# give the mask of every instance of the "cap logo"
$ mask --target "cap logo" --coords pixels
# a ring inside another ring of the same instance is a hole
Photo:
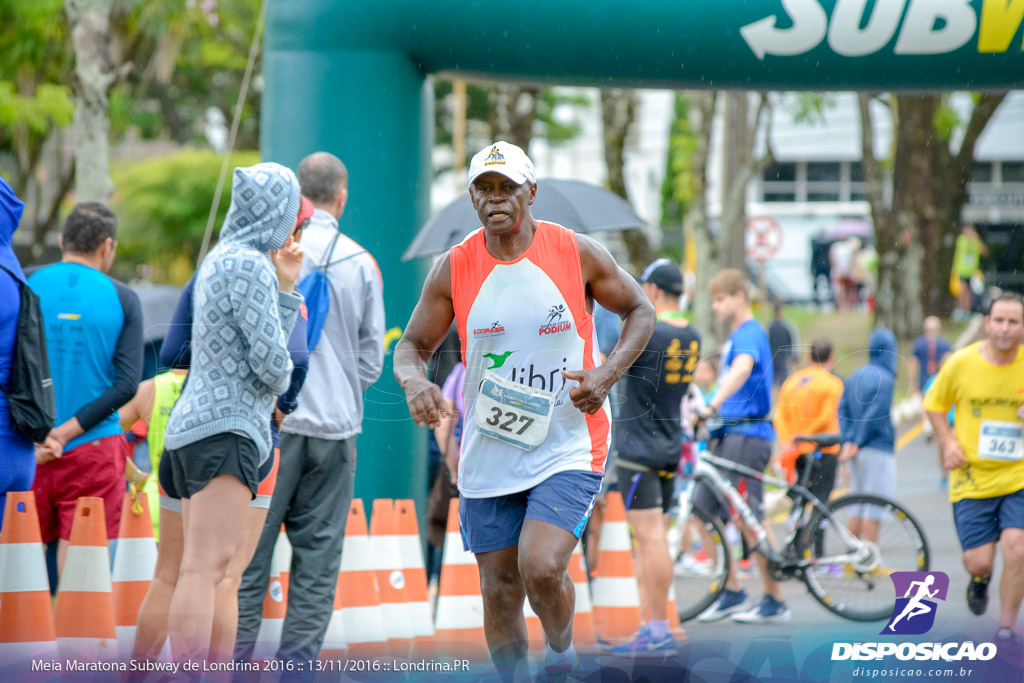
[[[484,162],[485,166],[500,164],[505,165],[505,156],[500,152],[496,146],[494,146],[487,157]]]

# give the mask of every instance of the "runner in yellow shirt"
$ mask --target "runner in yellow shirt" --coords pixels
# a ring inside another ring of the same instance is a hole
[[[950,473],[949,493],[965,566],[972,578],[967,589],[967,603],[973,614],[982,615],[987,607],[987,592],[996,552],[996,542],[1000,541],[1004,558],[1003,574],[1000,584],[1001,614],[997,640],[1009,640],[1014,637],[1012,628],[1024,597],[1024,350],[1020,347],[1024,336],[1024,300],[1019,294],[1005,293],[994,300],[984,321],[986,339],[954,353],[941,369],[925,398],[924,408],[939,440],[942,467]],[[947,412],[955,404],[955,431],[948,423]]]

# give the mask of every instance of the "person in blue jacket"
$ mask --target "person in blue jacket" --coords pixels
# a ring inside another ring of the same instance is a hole
[[[842,443],[839,462],[850,462],[851,478],[850,494],[868,493],[890,498],[894,496],[896,475],[895,450],[895,432],[892,420],[892,404],[898,357],[896,338],[890,330],[881,328],[873,332],[869,340],[868,363],[852,373],[846,381],[838,412]],[[859,537],[876,542],[880,522],[885,521],[885,511],[875,506],[863,505],[851,519],[849,525],[850,531]]]
[[[5,179],[0,178],[0,345],[0,387],[6,390],[10,383],[20,306],[21,286],[25,285],[25,276],[12,248],[13,233],[17,230],[24,206]],[[0,488],[0,523],[2,523],[7,491],[27,491],[31,489],[36,467],[36,463],[33,444],[13,428],[8,401],[5,394],[0,390]]]

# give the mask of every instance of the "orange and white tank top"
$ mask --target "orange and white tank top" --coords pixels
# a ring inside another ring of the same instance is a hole
[[[568,393],[578,382],[563,379],[561,370],[594,369],[600,362],[591,313],[587,312],[579,249],[575,233],[559,225],[539,221],[533,241],[524,254],[514,261],[498,261],[487,251],[482,227],[450,251],[452,297],[466,374],[464,388],[465,412],[458,477],[460,494],[470,498],[494,497],[526,490],[559,472],[576,471],[603,473],[609,445],[611,416],[608,401],[595,415],[586,415],[574,406]],[[555,402],[547,438],[531,452],[480,433],[473,418],[482,377],[487,369],[510,381],[555,393]]]

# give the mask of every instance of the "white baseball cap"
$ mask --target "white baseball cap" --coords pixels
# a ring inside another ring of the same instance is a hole
[[[468,182],[470,186],[478,176],[488,172],[497,172],[509,178],[518,184],[526,182],[536,184],[536,176],[533,163],[521,148],[513,144],[503,141],[499,141],[485,147],[474,156],[471,161],[468,174]]]

